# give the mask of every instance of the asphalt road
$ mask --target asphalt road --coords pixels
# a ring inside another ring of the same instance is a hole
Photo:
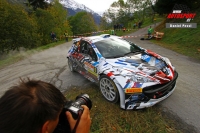
[[[183,123],[181,127],[186,129],[188,132],[193,133],[200,132],[200,95],[200,62],[194,60],[188,57],[182,55],[170,50],[161,47],[154,44],[147,40],[140,40],[141,36],[136,38],[126,38],[132,41],[138,45],[145,48],[156,52],[161,55],[168,57],[176,68],[179,74],[178,78],[175,92],[168,98],[159,104],[161,107],[164,113],[178,122]],[[64,91],[72,86],[76,86],[81,87],[93,85],[87,79],[83,78],[80,74],[76,73],[71,73],[68,68],[68,65],[66,57],[67,53],[72,42],[68,42],[53,48],[51,48],[42,52],[36,53],[32,55],[27,55],[27,58],[21,61],[6,67],[0,70],[0,96],[11,86],[16,84],[22,78],[40,79],[44,81],[50,82],[56,86],[62,91]],[[142,28],[136,32],[129,35],[137,36],[146,34],[148,26],[147,28]]]

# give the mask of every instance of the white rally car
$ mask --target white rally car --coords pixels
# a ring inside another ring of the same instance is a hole
[[[78,72],[91,81],[99,84],[100,91],[105,98],[110,102],[116,103],[116,102],[120,101],[120,107],[127,110],[134,109],[140,109],[152,106],[170,96],[173,92],[175,90],[176,82],[178,75],[168,58],[164,57],[153,52],[140,47],[135,44],[120,37],[107,34],[102,35],[80,38],[75,39],[73,44],[67,55],[68,63],[70,70]]]

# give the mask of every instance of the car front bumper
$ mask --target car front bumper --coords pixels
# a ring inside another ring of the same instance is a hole
[[[178,73],[176,72],[175,72],[173,80],[163,85],[157,85],[144,88],[143,93],[144,96],[148,98],[144,100],[142,100],[138,99],[138,100],[134,102],[133,100],[131,103],[131,100],[126,101],[126,105],[125,106],[121,105],[121,107],[127,110],[134,110],[138,109],[147,108],[152,106],[162,101],[170,96],[174,91],[176,87],[176,81],[178,77]]]
[[[140,109],[150,107],[162,101],[170,96],[174,91],[176,87],[176,84],[173,89],[166,95],[160,98],[156,99],[150,99],[148,102],[144,103],[146,102],[142,102],[141,101],[140,106],[136,107],[136,109]]]
[[[169,97],[174,91],[176,86],[174,86],[174,88],[166,95],[160,98],[156,99],[151,99],[147,102],[144,101],[143,103],[143,101],[141,102],[130,105],[125,109],[127,110],[131,110],[140,109],[147,108],[153,106],[158,103]]]

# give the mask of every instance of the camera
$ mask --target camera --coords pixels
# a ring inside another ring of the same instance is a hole
[[[59,117],[59,121],[58,124],[53,133],[71,133],[71,131],[69,123],[66,117],[66,116],[65,112],[68,111],[70,112],[75,120],[79,118],[77,117],[80,117],[80,111],[82,114],[83,110],[84,109],[80,106],[82,105],[86,105],[90,110],[92,106],[92,102],[89,98],[89,95],[87,94],[81,94],[77,96],[75,101],[67,101],[64,105],[63,109]]]

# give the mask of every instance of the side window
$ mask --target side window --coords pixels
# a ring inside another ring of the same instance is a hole
[[[88,44],[88,54],[89,54],[93,61],[97,61],[97,56],[94,50],[90,44]]]
[[[81,41],[80,44],[80,51],[79,49],[80,53],[81,53],[89,55],[93,61],[97,61],[97,56],[94,50],[91,45],[87,42],[85,41]]]
[[[80,53],[87,53],[88,49],[87,51],[88,48],[87,47],[87,42],[85,41],[81,41],[80,44]]]

